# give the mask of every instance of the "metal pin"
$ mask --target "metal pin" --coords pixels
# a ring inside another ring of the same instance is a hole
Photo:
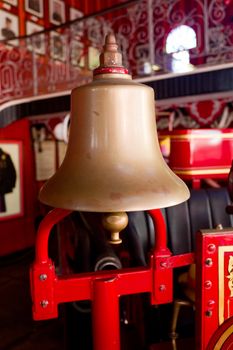
[[[217,247],[213,244],[209,244],[207,248],[210,253],[211,253],[215,252],[216,248]]]
[[[205,313],[207,317],[211,317],[213,313],[211,310],[207,310]]]
[[[49,303],[48,300],[42,300],[40,303],[40,305],[44,308],[46,308],[47,307]]]
[[[205,265],[210,266],[214,265],[213,264],[213,260],[211,258],[207,258],[205,261]]]
[[[165,291],[166,290],[166,286],[164,285],[160,285],[159,288],[160,291]]]
[[[210,289],[212,286],[212,282],[209,280],[208,280],[204,282],[204,285],[205,289]]]
[[[168,265],[167,262],[163,261],[164,262],[160,262],[160,266],[163,268],[167,268]]]
[[[47,279],[47,274],[41,274],[39,277],[40,280],[43,281]]]

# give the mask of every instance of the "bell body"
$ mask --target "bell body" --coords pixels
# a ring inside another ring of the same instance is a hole
[[[154,92],[152,88],[134,82],[129,74],[98,74],[92,83],[73,89],[71,96],[71,119],[69,141],[66,156],[61,166],[53,177],[45,184],[40,193],[40,200],[50,206],[81,211],[106,212],[132,211],[166,207],[175,205],[189,198],[189,192],[185,184],[170,169],[165,162],[161,154],[157,136],[154,101]]]

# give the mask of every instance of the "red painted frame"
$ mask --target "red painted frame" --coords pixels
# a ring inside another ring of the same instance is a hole
[[[225,335],[222,340],[222,350],[231,348],[224,347],[224,343],[232,333],[227,334],[225,327],[225,323],[229,329],[233,327],[232,323],[233,319],[233,297],[231,294],[232,284],[229,285],[230,280],[233,276],[232,264],[230,259],[233,255],[233,228],[218,230],[203,230],[197,233],[197,237],[196,272],[196,324],[197,342],[196,346],[198,350],[216,350],[221,348],[215,345],[225,332]]]
[[[167,247],[166,230],[164,219],[160,210],[153,210],[149,211],[154,223],[156,235],[154,248],[150,255],[149,266],[143,267],[110,271],[103,271],[88,273],[82,273],[77,275],[61,276],[56,276],[54,264],[48,256],[48,241],[51,229],[57,223],[72,212],[68,210],[58,209],[53,209],[44,219],[39,227],[36,244],[36,252],[35,261],[30,270],[31,293],[33,301],[33,316],[35,320],[50,319],[58,316],[58,312],[57,308],[59,303],[83,300],[92,300],[93,324],[93,342],[95,350],[101,350],[110,348],[113,350],[120,350],[119,307],[119,296],[124,295],[149,292],[151,297],[151,304],[156,305],[171,302],[173,298],[173,268],[188,265],[194,262],[194,253],[189,253],[171,257],[171,253]]]

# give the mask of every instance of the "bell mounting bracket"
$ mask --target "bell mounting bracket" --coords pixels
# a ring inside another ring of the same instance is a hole
[[[48,256],[48,240],[52,227],[71,213],[71,211],[62,209],[53,209],[42,221],[39,228],[36,241],[35,260],[30,270],[31,295],[33,302],[33,318],[36,320],[44,320],[58,317],[58,304],[66,302],[88,300],[92,300],[93,336],[94,348],[97,350],[105,349],[110,347],[115,350],[119,350],[120,342],[119,317],[119,296],[140,293],[150,293],[151,304],[155,305],[172,302],[173,297],[173,268],[188,265],[194,262],[194,253],[189,253],[176,256],[172,256],[167,246],[166,231],[166,226],[161,211],[158,209],[148,211],[153,221],[155,229],[155,245],[150,255],[148,266],[110,271],[103,271],[70,275],[60,276],[56,274],[54,263]],[[102,322],[103,318],[106,322]]]

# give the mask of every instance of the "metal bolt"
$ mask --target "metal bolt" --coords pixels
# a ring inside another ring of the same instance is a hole
[[[45,281],[47,279],[47,275],[45,274],[41,274],[39,277],[39,278],[41,281]]]
[[[211,253],[215,252],[216,248],[217,247],[213,244],[209,244],[207,248],[210,253]]]
[[[213,300],[209,300],[207,304],[209,308],[213,308],[215,305],[215,301]]]
[[[166,286],[164,285],[160,285],[159,288],[160,291],[165,291],[166,290]]]
[[[44,308],[46,308],[47,307],[49,303],[48,300],[42,300],[40,303],[40,305]]]
[[[205,313],[207,317],[211,317],[213,313],[211,310],[207,310]]]
[[[207,258],[205,261],[205,265],[208,266],[212,266],[213,264],[213,260],[211,258]]]
[[[165,262],[160,262],[160,266],[163,268],[167,268],[167,262],[163,261]]]
[[[208,281],[205,281],[204,285],[205,289],[210,289],[212,286],[212,282],[210,280],[206,280]]]

